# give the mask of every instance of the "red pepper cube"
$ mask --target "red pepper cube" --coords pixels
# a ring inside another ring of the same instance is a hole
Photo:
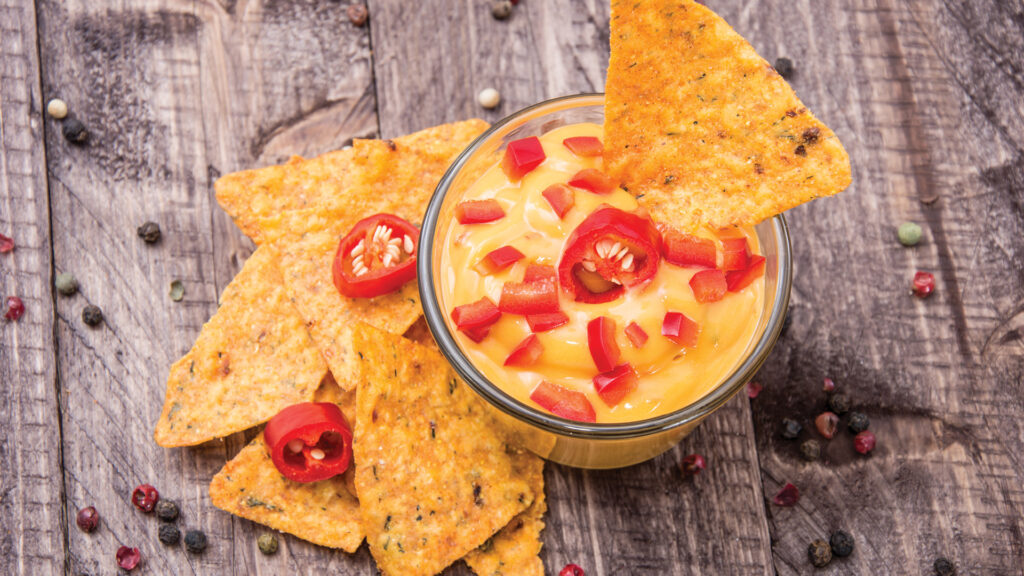
[[[524,257],[524,254],[517,249],[511,246],[504,246],[488,253],[474,268],[481,276],[490,275],[505,269]]]
[[[507,146],[501,168],[511,181],[517,181],[543,163],[546,158],[541,142],[537,137],[530,137],[510,142]]]
[[[557,312],[527,315],[526,320],[532,332],[536,333],[548,331],[566,324],[569,322],[569,317],[563,312],[559,311]]]
[[[539,358],[545,349],[535,334],[531,334],[513,349],[504,362],[504,366],[519,366],[524,367],[533,365]]]
[[[602,195],[607,194],[617,188],[617,182],[597,169],[588,168],[582,170],[575,174],[569,182],[569,185],[590,191],[591,192]]]
[[[559,304],[556,283],[549,281],[520,282],[507,282],[503,285],[500,300],[498,306],[501,312],[512,314],[525,315],[554,312],[559,311]]]
[[[764,275],[766,266],[766,258],[760,255],[753,255],[749,258],[746,270],[733,271],[726,274],[727,290],[730,292],[739,292],[745,288],[758,278]]]
[[[624,330],[627,337],[635,349],[642,349],[648,339],[648,335],[639,324],[634,321],[629,324]]]
[[[501,219],[506,215],[498,200],[490,199],[484,200],[471,200],[462,202],[456,206],[455,211],[456,218],[460,224],[473,224],[486,223]]]
[[[594,377],[593,382],[599,397],[610,407],[616,406],[630,393],[638,387],[638,377],[630,364],[625,363],[615,367],[611,370],[600,374]]]
[[[689,284],[696,300],[701,303],[706,303],[715,302],[723,298],[727,290],[727,283],[725,274],[721,271],[716,269],[709,269],[697,272],[691,279]]]
[[[542,192],[542,196],[546,199],[560,219],[563,219],[565,215],[574,205],[574,191],[566,185],[560,184],[553,184],[547,188]]]
[[[683,313],[669,311],[666,314],[663,321],[662,330],[662,335],[677,344],[684,347],[693,348],[697,346],[700,327],[697,323],[687,317]]]
[[[620,350],[615,339],[615,323],[613,319],[603,316],[591,320],[587,326],[589,350],[597,368],[601,372],[611,371],[616,365],[620,357]]]
[[[749,252],[747,238],[743,235],[742,237],[722,238],[723,250],[723,257],[721,269],[726,272],[746,269],[748,265],[748,256]]]
[[[675,265],[685,267],[696,267],[715,268],[717,263],[715,242],[709,239],[682,233],[667,226],[659,226],[662,236],[662,254],[665,260]]]
[[[544,281],[557,282],[557,275],[555,270],[552,266],[534,263],[527,265],[522,282],[527,283],[538,281]]]
[[[490,325],[471,328],[460,329],[468,338],[477,343],[482,342],[489,334],[492,325]]]
[[[585,157],[594,157],[603,155],[603,144],[599,138],[590,136],[578,136],[564,139],[562,144],[576,156]]]
[[[483,297],[478,301],[472,303],[459,306],[452,310],[451,317],[457,328],[461,330],[473,329],[491,326],[501,318],[501,312],[497,306],[487,297]]]
[[[571,420],[586,422],[596,422],[596,414],[592,405],[583,393],[565,388],[561,386],[542,380],[530,394],[530,399],[552,414]]]

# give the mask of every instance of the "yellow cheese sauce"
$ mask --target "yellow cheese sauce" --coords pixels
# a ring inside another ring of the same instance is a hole
[[[450,326],[475,367],[488,379],[521,402],[537,407],[528,397],[539,382],[545,380],[587,395],[601,423],[636,421],[671,412],[695,402],[722,382],[741,360],[752,339],[761,313],[764,288],[763,275],[739,292],[712,303],[697,303],[689,285],[690,278],[701,269],[677,267],[662,260],[654,279],[645,286],[629,289],[618,299],[600,304],[579,303],[559,288],[559,305],[570,321],[562,326],[536,335],[545,349],[535,364],[525,368],[503,366],[510,351],[532,332],[523,316],[504,314],[479,344]],[[556,267],[568,235],[592,212],[604,203],[631,212],[639,206],[632,194],[620,188],[604,196],[575,188],[575,204],[561,220],[541,193],[549,185],[568,182],[580,169],[602,167],[601,157],[577,157],[561,143],[571,136],[603,136],[600,124],[578,124],[558,128],[540,137],[547,159],[518,182],[510,182],[498,162],[473,183],[459,201],[495,198],[503,207],[507,216],[491,223],[462,225],[454,219],[440,238],[445,244],[441,254],[440,299],[445,313],[486,296],[498,304],[504,282],[521,282],[527,264],[535,262]],[[612,317],[616,324],[616,341],[622,353],[619,363],[630,362],[639,376],[639,386],[616,406],[610,408],[597,394],[592,380],[598,373],[588,347],[587,322],[600,316]],[[662,322],[667,311],[681,312],[701,326],[697,348],[685,349],[661,335]],[[484,277],[472,268],[490,252],[509,244],[526,256],[505,270]],[[622,330],[635,320],[650,337],[641,349],[635,349]],[[743,228],[751,253],[760,253],[758,241],[752,228]],[[722,247],[713,231],[701,230],[695,234],[715,240],[720,259]]]

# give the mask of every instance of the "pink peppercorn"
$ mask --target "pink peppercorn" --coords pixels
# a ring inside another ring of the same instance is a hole
[[[915,275],[913,281],[913,293],[920,298],[926,298],[934,291],[935,285],[935,278],[931,273],[919,271]]]
[[[706,468],[706,462],[703,456],[698,454],[692,454],[687,456],[682,460],[681,469],[684,475],[688,477],[697,475]]]
[[[830,378],[825,378],[823,385],[823,391],[828,393],[834,391],[836,386],[834,381]]]
[[[116,560],[119,567],[125,570],[130,571],[137,567],[142,557],[138,548],[130,548],[127,546],[120,546],[116,553]]]
[[[772,501],[775,505],[782,506],[794,506],[799,500],[800,495],[797,487],[791,483],[787,483],[773,498]]]
[[[91,506],[80,509],[76,516],[76,524],[82,531],[88,533],[94,531],[98,525],[99,521],[99,514],[95,507]]]
[[[7,253],[13,251],[15,246],[13,239],[2,234],[0,234],[0,253]]]
[[[4,316],[7,320],[16,321],[20,319],[25,312],[25,307],[23,302],[18,296],[10,296],[7,300],[8,308]]]
[[[584,570],[579,566],[575,564],[568,564],[559,572],[559,576],[585,576]]]
[[[815,418],[815,426],[818,432],[826,439],[832,439],[835,435],[838,427],[839,417],[832,412],[826,411]]]
[[[864,430],[856,435],[854,438],[854,447],[857,452],[865,455],[871,452],[875,448],[876,442],[876,437],[870,430]]]
[[[131,498],[132,503],[139,509],[147,513],[152,511],[159,500],[159,493],[154,487],[148,484],[143,484],[136,487],[133,492]]]
[[[750,381],[752,382],[748,382],[746,387],[748,396],[751,399],[757,398],[757,397],[761,392],[764,388],[762,384],[758,382]]]

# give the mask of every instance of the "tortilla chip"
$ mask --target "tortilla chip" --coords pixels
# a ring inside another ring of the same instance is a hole
[[[607,171],[636,196],[655,218],[689,230],[703,224],[716,228],[754,224],[812,199],[839,193],[852,182],[848,156],[834,133],[810,113],[776,71],[727,23],[707,8],[691,0],[617,0],[612,2],[610,60],[606,86],[604,147]]]
[[[427,324],[424,316],[420,316],[420,318],[411,326],[407,329],[403,335],[406,338],[418,343],[437,347],[435,342]]]
[[[327,366],[305,327],[303,321],[288,299],[272,247],[260,247],[247,261],[240,272],[223,292],[219,309],[202,329],[192,349],[171,367],[168,379],[165,402],[154,436],[159,445],[167,447],[194,445],[242,431],[264,422],[286,406],[311,400],[326,372]]]
[[[370,549],[383,575],[433,575],[479,546],[532,503],[534,496],[529,484],[515,475],[502,437],[488,423],[483,406],[467,385],[458,380],[444,358],[436,350],[363,325],[355,329],[354,345],[360,352],[362,369],[358,389],[354,455],[356,463],[356,487],[360,496],[362,520]]]
[[[522,448],[514,448],[511,455],[514,474],[520,478],[525,478],[534,494],[534,501],[527,509],[515,517],[499,532],[477,549],[467,554],[464,560],[478,576],[544,576],[544,565],[539,555],[542,547],[540,534],[545,525],[543,517],[547,509],[544,491],[543,460]]]

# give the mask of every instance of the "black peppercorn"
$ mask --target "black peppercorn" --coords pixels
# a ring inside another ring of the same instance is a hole
[[[101,324],[104,319],[103,314],[100,308],[94,305],[87,305],[82,312],[82,321],[88,326],[95,327]]]
[[[188,552],[198,554],[203,552],[207,546],[207,539],[204,533],[199,530],[188,530],[185,535],[185,547]]]
[[[868,418],[865,414],[858,412],[849,412],[848,428],[852,434],[857,434],[869,428],[870,422]]]
[[[76,118],[69,118],[63,121],[62,129],[62,133],[66,140],[75,144],[81,144],[87,141],[89,134],[84,124]]]
[[[784,78],[788,78],[792,75],[793,69],[793,62],[788,58],[784,57],[780,57],[775,60],[774,66],[775,70]]]
[[[504,20],[510,17],[513,8],[512,3],[508,0],[496,0],[492,2],[491,7],[492,16],[497,20]]]
[[[815,461],[820,457],[821,449],[820,444],[817,440],[809,439],[801,444],[800,449],[801,456],[808,461]]]
[[[258,546],[261,552],[266,555],[274,555],[278,550],[279,543],[277,537],[270,533],[262,533],[258,539]]]
[[[933,567],[937,576],[956,576],[956,567],[951,561],[943,557],[940,557],[934,561]]]
[[[836,393],[829,396],[828,401],[828,406],[833,413],[840,415],[844,414],[850,410],[850,399],[845,395],[840,393]]]
[[[832,552],[829,544],[822,540],[819,539],[812,542],[808,547],[808,556],[812,564],[816,567],[823,567],[830,563],[832,556]]]
[[[157,504],[155,510],[157,516],[161,521],[168,522],[173,522],[179,517],[179,509],[175,502],[161,499]]]
[[[794,439],[798,437],[802,429],[802,425],[794,419],[784,418],[782,422],[783,424],[783,428],[781,434],[785,439]]]
[[[836,530],[831,536],[829,542],[831,549],[833,555],[837,557],[846,557],[853,553],[855,543],[853,537],[843,530]]]
[[[173,524],[166,523],[160,525],[158,531],[158,538],[164,545],[175,545],[180,541],[181,535],[179,528]]]
[[[137,228],[137,235],[147,243],[153,244],[161,239],[161,231],[159,225],[154,222],[148,221]]]

